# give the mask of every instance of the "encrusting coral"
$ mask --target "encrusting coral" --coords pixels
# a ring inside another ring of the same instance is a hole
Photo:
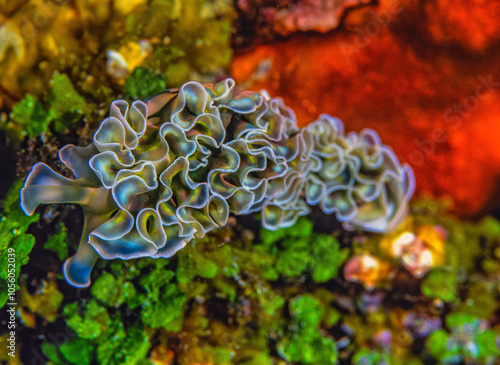
[[[346,229],[358,228],[375,232],[385,232],[395,227],[405,215],[408,201],[414,191],[414,178],[410,168],[400,164],[392,150],[381,144],[377,134],[370,130],[345,135],[341,120],[325,115],[303,129],[297,127],[294,114],[279,98],[270,98],[266,92],[237,91],[233,80],[227,79],[214,85],[189,82],[177,90],[168,90],[143,101],[135,101],[130,105],[121,99],[112,103],[109,117],[104,120],[94,135],[92,143],[86,147],[66,146],[59,152],[60,160],[73,172],[75,179],[64,178],[42,163],[35,164],[21,192],[21,205],[26,214],[32,214],[39,204],[74,203],[82,205],[85,221],[78,252],[64,263],[64,275],[71,285],[84,287],[90,284],[90,273],[98,256],[106,259],[148,257],[170,257],[194,237],[201,238],[209,231],[226,224],[229,214],[243,214],[261,212],[263,227],[271,230],[291,226],[299,216],[309,213],[309,205],[318,205],[326,213],[335,213]]]

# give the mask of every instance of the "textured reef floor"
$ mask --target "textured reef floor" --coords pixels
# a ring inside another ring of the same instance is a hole
[[[39,212],[43,226],[36,223],[25,229],[30,220],[37,221],[39,216],[26,217],[18,206],[19,183],[15,185],[4,204],[2,238],[17,251],[21,270],[18,295],[18,347],[21,363],[29,363],[31,358],[47,359],[54,364],[275,364],[283,363],[316,364],[350,363],[357,364],[398,364],[469,363],[492,364],[499,358],[500,310],[498,298],[500,285],[500,222],[490,217],[476,223],[463,222],[448,215],[446,203],[423,199],[413,202],[410,215],[399,229],[387,236],[346,233],[334,218],[317,210],[308,218],[302,218],[292,227],[273,232],[260,228],[260,222],[250,215],[231,219],[227,226],[191,243],[171,259],[101,260],[94,270],[92,287],[80,290],[69,286],[61,275],[60,264],[68,255],[82,219],[81,212],[66,206],[43,209]],[[2,359],[10,359],[2,348]]]
[[[237,0],[31,1],[0,2],[0,222],[0,360],[8,364],[180,364],[184,365],[351,364],[361,365],[498,364],[500,360],[500,205],[499,92],[500,74],[498,4],[486,1],[425,1]],[[384,235],[345,231],[337,220],[315,208],[293,226],[273,232],[263,229],[258,214],[232,217],[222,229],[210,232],[202,239],[193,240],[171,259],[99,260],[92,274],[92,286],[82,289],[68,286],[61,271],[62,262],[74,254],[82,232],[83,214],[76,205],[41,206],[33,216],[26,216],[19,206],[19,192],[32,165],[40,161],[69,177],[56,154],[65,144],[87,145],[113,99],[142,100],[164,89],[178,87],[186,81],[214,82],[230,76],[253,91],[266,88],[272,96],[281,96],[295,111],[303,126],[325,112],[342,118],[349,132],[372,127],[415,172],[418,188],[407,219],[394,232]],[[8,311],[8,249],[15,249],[16,311],[12,318]],[[15,318],[16,357],[10,356],[8,322]]]

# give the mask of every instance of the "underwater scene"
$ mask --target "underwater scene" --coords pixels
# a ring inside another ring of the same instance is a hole
[[[106,365],[326,365],[333,364],[377,365],[500,364],[500,0],[0,0],[0,360],[1,364]]]

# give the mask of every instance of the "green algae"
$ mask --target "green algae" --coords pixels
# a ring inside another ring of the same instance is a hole
[[[66,362],[60,353],[58,347],[54,344],[48,342],[44,342],[41,346],[42,351],[43,353],[49,361],[57,365],[61,364],[65,364]],[[85,364],[89,364],[88,360],[82,359],[82,363]]]
[[[67,229],[64,224],[60,222],[57,226],[56,233],[50,236],[47,241],[44,245],[44,248],[51,251],[55,253],[61,261],[65,260],[68,256],[68,247],[69,239],[67,235]]]
[[[95,279],[90,291],[94,299],[82,305],[77,302],[66,305],[63,314],[69,327],[76,332],[77,337],[88,341],[92,349],[92,358],[101,360],[102,352],[97,345],[116,332],[116,323],[129,323],[130,319],[125,318],[127,311],[133,311],[134,324],[149,331],[165,330],[173,334],[183,331],[186,326],[192,326],[193,319],[184,319],[188,298],[208,296],[206,284],[200,292],[198,278],[209,281],[219,293],[219,297],[234,301],[242,294],[242,286],[236,280],[243,280],[238,277],[241,270],[240,265],[257,266],[261,264],[258,255],[236,246],[223,245],[216,250],[213,249],[219,240],[219,236],[213,235],[197,242],[197,244],[185,249],[185,260],[180,254],[172,272],[169,260],[160,259],[156,260],[150,259],[114,262],[104,265],[102,273]],[[246,294],[262,308],[264,315],[261,324],[267,323],[275,329],[279,322],[268,321],[272,318],[280,318],[282,314],[281,310],[286,300],[258,279],[257,288]],[[225,347],[223,342],[216,346],[204,346],[203,355],[218,364],[231,364],[235,355],[234,347]],[[271,327],[263,326],[256,343],[261,343],[261,351],[244,357],[250,362],[256,359],[267,358],[265,335]],[[197,266],[197,271],[185,266],[193,262],[192,257],[198,260],[210,262],[210,264]],[[197,325],[199,333],[205,333],[210,322],[201,318]],[[224,289],[220,283],[225,283],[229,287]],[[190,272],[189,277],[183,276],[184,272]],[[127,331],[127,326],[122,330]]]
[[[96,353],[96,359],[99,364],[111,365],[126,364],[130,364],[134,365],[139,363],[145,359],[150,349],[150,344],[149,337],[144,329],[142,325],[134,325],[125,329],[121,322],[114,322],[113,331],[111,331],[103,341],[97,344]]]
[[[366,348],[362,348],[353,355],[352,362],[355,365],[389,365],[391,362],[391,358],[389,354],[371,350]]]
[[[312,280],[318,283],[324,283],[336,277],[339,269],[349,255],[349,250],[345,249],[341,250],[338,241],[332,235],[318,234],[312,234],[313,224],[309,219],[300,218],[294,226],[276,231],[261,230],[261,239],[263,249],[276,258],[273,266],[267,268],[265,276],[269,280],[277,280],[280,275],[292,278],[300,276],[306,273],[310,273]]]
[[[267,230],[265,229],[261,229],[260,234],[260,238],[262,243],[267,251],[277,250],[278,248],[275,244],[284,239],[285,237],[291,241],[294,239],[306,239],[312,234],[313,230],[313,222],[309,219],[303,217],[303,218],[298,219],[296,223],[290,227],[285,228],[274,231]]]
[[[114,275],[108,272],[103,272],[97,279],[93,284],[91,288],[91,295],[95,298],[101,303],[111,307],[119,307],[124,301],[126,296],[125,294],[127,289],[116,279],[115,279]]]
[[[424,295],[430,298],[437,298],[442,300],[445,302],[453,302],[457,297],[457,277],[456,272],[447,268],[436,268],[429,273],[422,282],[421,289]]]
[[[159,259],[157,260],[135,260],[106,266],[111,271],[104,271],[93,283],[90,293],[93,298],[86,303],[75,302],[65,305],[63,312],[67,325],[75,332],[79,339],[87,341],[87,346],[90,350],[89,358],[94,359],[102,364],[135,364],[145,360],[150,349],[149,330],[162,328],[168,331],[178,332],[182,327],[183,310],[186,297],[172,281],[175,273],[165,268],[169,260]],[[131,325],[126,326],[131,320],[125,313],[133,310],[138,310],[138,317],[134,316]],[[125,276],[129,281],[137,277],[138,280],[124,282]]]
[[[304,295],[298,296],[290,300],[289,305],[289,311],[292,318],[296,323],[299,326],[300,330],[308,330],[311,328],[317,328],[321,322],[324,314],[324,309],[320,302],[312,295]]]
[[[310,245],[311,249],[310,251],[311,261],[309,264],[312,279],[317,283],[324,283],[336,277],[341,266],[347,259],[350,252],[348,249],[341,250],[338,241],[333,236],[327,235],[315,235]]]
[[[138,281],[135,285],[131,282],[120,282],[115,276],[120,277],[115,267],[114,274],[105,272],[96,280],[91,289],[91,294],[101,303],[105,306],[111,308],[119,308],[123,303],[130,309],[137,309],[140,305],[140,317],[143,324],[152,328],[163,328],[170,331],[178,331],[182,323],[183,306],[186,299],[185,295],[176,285],[171,283],[174,276],[173,272],[169,270],[165,270],[164,265],[169,261],[162,259],[154,260],[148,265],[143,266],[144,270]],[[137,261],[137,263],[145,263],[145,261]],[[141,270],[136,268],[130,271]]]
[[[21,127],[22,127],[21,136],[26,134],[30,137],[34,137],[46,132],[52,119],[50,114],[44,107],[42,103],[36,100],[34,96],[30,94],[26,94],[23,100],[13,106],[11,114],[11,121]]]
[[[26,136],[32,137],[36,137],[44,133],[50,132],[51,128],[56,132],[60,133],[64,132],[74,125],[74,123],[84,118],[89,118],[91,112],[93,107],[87,103],[84,97],[77,92],[67,74],[55,74],[50,81],[49,92],[42,101],[37,100],[32,94],[26,94],[23,100],[14,105],[10,117],[10,121],[1,127],[17,139],[20,140]]]
[[[14,275],[12,279],[16,290],[20,287],[17,285],[21,270],[21,266],[26,265],[29,260],[29,255],[35,243],[35,239],[33,235],[25,233],[30,224],[36,222],[39,218],[38,213],[31,216],[26,216],[19,206],[19,193],[23,185],[23,181],[17,180],[12,186],[3,202],[3,211],[0,215],[0,309],[6,304],[9,296],[9,266],[9,253],[15,252],[14,263],[14,267],[10,267],[14,271]]]
[[[91,363],[91,354],[92,348],[87,341],[79,338],[76,338],[69,341],[62,343],[59,347],[51,343],[45,342],[42,345],[42,351],[50,362],[57,365],[77,364],[88,365]]]
[[[324,310],[320,302],[312,295],[306,294],[292,298],[289,303],[289,310],[292,320],[289,326],[289,334],[278,343],[277,349],[281,356],[287,361],[305,364],[336,364],[338,355],[335,342],[332,338],[322,335],[319,330],[319,326],[323,318]]]
[[[319,300],[322,306],[324,311],[322,321],[322,325],[326,328],[331,328],[339,323],[342,316],[340,312],[333,306],[333,302],[336,296],[330,291],[324,288],[319,288],[314,291],[314,297]]]
[[[379,289],[374,292],[349,290],[349,296],[337,288],[349,285],[338,273],[351,250],[341,249],[338,237],[314,233],[311,220],[302,218],[298,227],[275,232],[263,231],[255,238],[237,226],[225,227],[191,243],[171,259],[151,259],[102,261],[96,267],[89,298],[65,304],[61,314],[76,336],[59,345],[43,344],[44,354],[50,347],[55,364],[74,364],[72,346],[80,346],[82,362],[111,364],[134,363],[149,363],[160,347],[181,363],[236,364],[269,364],[284,361],[288,363],[328,365],[333,363],[423,365],[422,359],[444,364],[465,362],[487,364],[500,356],[495,342],[500,333],[488,323],[498,309],[498,277],[494,271],[468,269],[455,264],[454,257],[433,268],[421,279],[405,278],[419,304],[387,305],[392,289]],[[483,247],[481,254],[474,259],[481,268],[486,260],[494,261],[499,246],[498,221],[489,218],[474,224],[466,224],[444,213],[434,217],[435,211],[412,215],[417,224],[440,224],[449,232],[448,243],[473,245],[471,252]],[[300,252],[300,260],[307,263],[295,271],[284,263],[293,263],[291,252]],[[442,301],[448,310],[436,314],[432,308]],[[317,266],[326,272],[322,278],[313,273]],[[464,234],[472,238],[468,240],[459,238]],[[56,235],[63,229],[56,225]],[[427,329],[430,333],[416,334]]]
[[[133,100],[143,100],[166,89],[166,76],[163,74],[157,74],[150,69],[145,67],[137,67],[127,79],[123,87],[125,95],[125,98]]]
[[[87,303],[80,305],[76,303],[69,304],[64,307],[63,314],[65,317],[67,325],[74,331],[78,337],[63,344],[59,347],[59,351],[64,357],[64,345],[69,347],[73,346],[72,341],[80,341],[78,343],[86,348],[85,353],[90,362],[94,359],[101,364],[136,364],[145,359],[150,347],[149,337],[142,323],[138,322],[129,326],[123,325],[123,319],[119,312],[110,312],[108,308],[99,304],[94,298]],[[66,355],[66,360],[71,362]]]
[[[101,364],[111,365],[149,363],[145,361],[146,356],[150,349],[150,345],[149,338],[144,330],[136,326],[129,327],[126,332],[123,325],[119,322],[114,322],[108,333],[101,336],[95,342],[77,337],[63,343],[59,346],[46,342],[42,346],[42,351],[52,363],[64,365],[69,364],[91,364],[94,360]]]
[[[50,107],[49,112],[54,124],[54,128],[56,132],[62,132],[70,127],[84,115],[88,113],[88,106],[85,98],[76,91],[69,77],[65,74],[57,74],[50,80],[51,88],[47,97],[47,101]]]
[[[217,265],[211,260],[195,250],[187,248],[185,255],[182,251],[179,256],[179,264],[176,272],[179,284],[187,284],[192,282],[193,278],[198,277],[208,279],[212,279],[217,276],[219,269]]]
[[[65,306],[63,312],[67,325],[82,339],[95,339],[101,336],[102,334],[107,332],[111,325],[111,319],[105,307],[98,304],[96,300],[93,299],[83,305],[83,313],[80,313],[80,305],[77,303],[72,303]]]
[[[90,356],[92,349],[88,342],[79,338],[75,338],[60,345],[59,350],[63,358],[67,361],[72,364],[79,364],[86,365],[90,364]]]
[[[207,356],[207,357],[212,359],[213,363],[222,365],[225,364],[232,364],[232,359],[234,356],[234,352],[230,350],[223,347],[208,347],[204,349]]]
[[[335,364],[337,359],[337,351],[335,343],[331,338],[326,338],[316,332],[314,334],[310,334],[306,337],[303,337],[299,334],[285,340],[279,345],[278,351],[283,358],[288,361],[304,364]]]
[[[144,324],[152,328],[158,328],[162,327],[168,331],[178,332],[182,327],[182,319],[184,311],[184,307],[183,306],[186,300],[185,294],[174,284],[170,284],[163,287],[161,295],[156,298],[147,297],[145,302],[142,307],[141,312],[141,319]]]

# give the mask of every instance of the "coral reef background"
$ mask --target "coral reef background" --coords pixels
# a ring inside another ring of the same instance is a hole
[[[0,2],[0,216],[0,359],[10,364],[330,364],[497,364],[500,357],[500,147],[500,108],[500,4],[494,1],[360,0],[132,0],[87,1],[25,0]],[[230,76],[247,90],[267,89],[271,96],[280,96],[296,112],[299,125],[306,126],[324,112],[343,119],[346,131],[376,130],[401,160],[412,165],[418,186],[408,219],[395,231],[385,235],[343,231],[338,220],[315,209],[292,227],[271,232],[263,229],[256,214],[229,219],[226,226],[190,243],[173,259],[101,260],[94,269],[91,288],[77,289],[66,285],[60,264],[76,251],[83,221],[82,212],[74,205],[43,206],[29,218],[19,208],[19,194],[23,180],[36,162],[43,162],[67,178],[72,174],[58,160],[58,152],[66,143],[85,147],[108,112],[112,99],[142,100],[167,88],[175,88],[188,81],[217,82]],[[16,314],[15,357],[8,355],[8,251],[15,249]]]

